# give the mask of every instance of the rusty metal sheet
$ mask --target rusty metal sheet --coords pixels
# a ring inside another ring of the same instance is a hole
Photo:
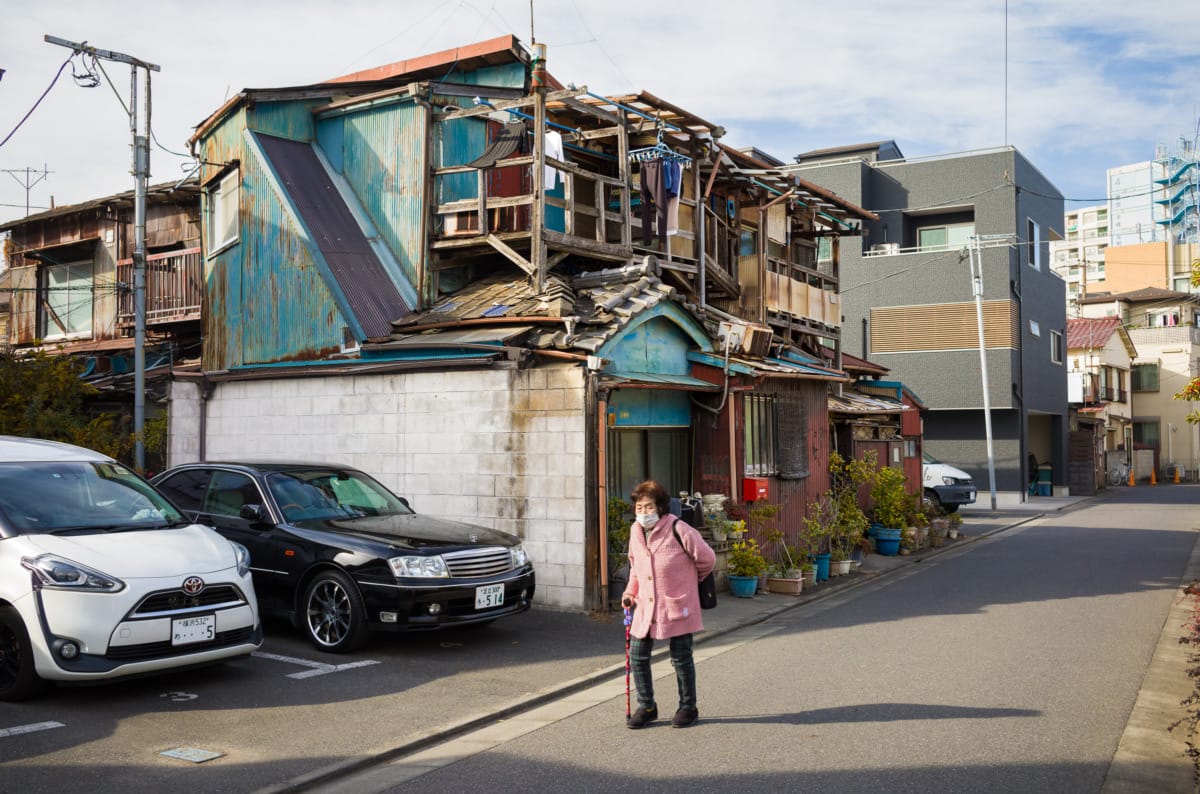
[[[350,209],[342,199],[310,144],[254,133],[297,211],[309,230],[313,240],[328,264],[337,286],[367,338],[387,337],[391,331],[391,321],[408,314],[411,310],[367,241]]]

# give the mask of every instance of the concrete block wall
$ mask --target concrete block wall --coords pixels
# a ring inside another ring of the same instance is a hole
[[[416,511],[504,530],[521,537],[537,569],[537,603],[584,609],[585,473],[584,371],[576,365],[554,365],[523,370],[485,370],[348,375],[218,382],[207,405],[207,460],[284,460],[343,463],[365,471],[410,500]],[[170,449],[172,465],[198,459],[199,391],[188,383],[176,383],[172,392]]]

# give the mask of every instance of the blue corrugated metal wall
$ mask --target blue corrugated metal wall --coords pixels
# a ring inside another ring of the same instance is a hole
[[[244,208],[254,207],[253,223],[241,244],[248,262],[257,266],[243,268],[239,312],[229,315],[241,322],[241,354],[239,365],[278,361],[285,358],[315,358],[322,352],[337,351],[342,343],[342,329],[346,325],[312,255],[298,231],[290,209],[283,203],[267,177],[266,165],[255,156],[244,159],[242,204]]]
[[[426,220],[424,211],[425,175],[423,167],[428,111],[411,100],[363,110],[319,121],[321,141],[336,145],[339,135],[324,132],[327,125],[340,126],[341,151],[336,155],[341,161],[343,174],[399,264],[410,284],[417,285],[419,264],[424,254],[424,232]],[[332,163],[335,156],[323,148]]]

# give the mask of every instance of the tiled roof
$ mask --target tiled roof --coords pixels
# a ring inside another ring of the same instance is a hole
[[[1067,349],[1079,349],[1102,348],[1121,325],[1121,319],[1117,317],[1107,317],[1103,318],[1069,318],[1067,325]]]
[[[677,290],[661,281],[656,258],[649,256],[637,264],[581,274],[570,279],[558,274],[549,274],[545,291],[537,292],[528,276],[514,268],[484,277],[447,296],[431,309],[393,322],[393,340],[433,325],[452,326],[471,321],[474,326],[493,318],[498,322],[511,322],[515,319],[561,319],[561,323],[550,322],[536,323],[527,340],[529,346],[540,349],[555,349],[594,353],[639,313],[664,301],[678,301]]]
[[[1115,301],[1130,302],[1164,301],[1164,300],[1177,302],[1195,300],[1196,296],[1190,293],[1164,289],[1156,287],[1149,287],[1121,293],[1101,293],[1078,299],[1080,304],[1110,303]]]

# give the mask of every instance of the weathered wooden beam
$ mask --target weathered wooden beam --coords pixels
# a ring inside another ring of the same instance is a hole
[[[537,104],[537,98],[533,96],[527,96],[520,99],[497,102],[490,105],[480,105],[473,108],[447,113],[443,116],[442,121],[483,116],[499,110],[518,109]],[[578,96],[587,92],[586,86],[547,93],[543,96],[545,102],[559,101]]]
[[[510,247],[495,235],[489,233],[486,238],[487,242],[497,251],[526,272],[531,275],[537,275],[537,267],[522,256],[516,251]]]

